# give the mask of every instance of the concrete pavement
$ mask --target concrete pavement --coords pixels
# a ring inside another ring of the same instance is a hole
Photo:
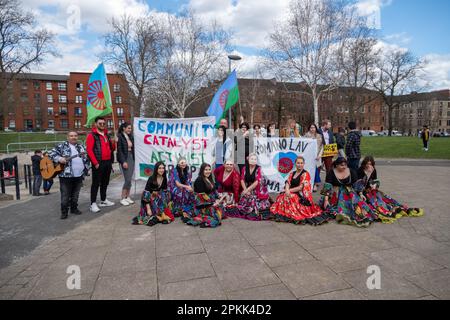
[[[68,220],[59,220],[59,199],[57,194],[0,209],[0,298],[5,299],[450,299],[450,212],[448,205],[450,166],[389,166],[379,165],[378,169],[384,191],[413,207],[425,207],[425,216],[417,218],[403,218],[391,225],[375,224],[366,229],[340,225],[333,222],[318,227],[269,222],[257,222],[227,218],[217,229],[203,229],[187,226],[178,220],[169,225],[157,225],[153,227],[131,225],[130,220],[138,212],[138,205],[127,207],[116,206],[97,214],[88,213],[88,188],[82,189],[80,209],[86,213],[80,216],[70,216]],[[381,290],[368,290],[366,283],[368,276],[367,269],[371,264],[381,268]],[[80,266],[82,288],[71,290],[67,289],[67,268],[72,265]],[[122,179],[112,181],[110,193],[117,202]],[[144,183],[139,183],[138,190],[142,189]]]

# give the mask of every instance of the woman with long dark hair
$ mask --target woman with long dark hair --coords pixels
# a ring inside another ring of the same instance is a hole
[[[336,221],[339,223],[354,225],[360,227],[368,227],[377,217],[372,207],[367,204],[363,192],[364,186],[361,180],[358,179],[356,172],[348,167],[346,158],[338,157],[333,164],[333,168],[327,173],[326,180],[321,193],[322,197],[320,201],[320,205],[325,212],[335,217]]]
[[[378,215],[378,219],[383,223],[393,223],[395,220],[404,216],[411,216],[415,217],[424,215],[423,209],[417,208],[410,208],[406,205],[401,203],[379,190],[380,182],[377,176],[377,172],[375,166],[375,159],[371,156],[366,156],[363,160],[358,170],[358,179],[362,179],[364,182],[364,189],[363,193],[367,200],[366,201]]]
[[[168,186],[165,164],[161,161],[156,163],[152,174],[147,181],[145,188],[142,195],[141,204],[141,208],[138,216],[133,219],[133,224],[144,224],[150,226],[152,226],[158,223],[167,224],[173,221],[174,217],[171,211],[170,194]]]
[[[131,184],[133,175],[135,162],[134,141],[132,133],[132,127],[130,123],[125,122],[120,125],[118,132],[117,157],[124,179],[124,183],[122,189],[121,201],[120,203],[125,206],[135,203],[130,197]]]
[[[215,186],[215,183],[213,177],[211,164],[203,163],[200,168],[198,176],[194,183],[194,193],[195,199],[193,211],[187,213],[183,213],[182,221],[189,225],[198,226],[202,228],[209,227],[213,228],[219,226],[223,217],[223,202],[225,197],[220,198]]]
[[[192,211],[192,205],[194,201],[193,189],[191,180],[192,176],[189,165],[188,167],[186,158],[180,157],[178,160],[177,164],[171,171],[169,175],[169,188],[171,193],[173,206],[173,212],[176,217],[182,216],[186,212]]]

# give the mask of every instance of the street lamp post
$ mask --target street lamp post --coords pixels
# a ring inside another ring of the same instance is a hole
[[[228,55],[229,62],[229,66],[228,73],[229,75],[231,72],[231,60],[235,60],[235,61],[243,59],[240,56],[236,55]],[[228,120],[229,126],[230,127],[231,127],[231,123],[232,119],[231,114],[231,108],[229,108],[228,112],[229,122]]]

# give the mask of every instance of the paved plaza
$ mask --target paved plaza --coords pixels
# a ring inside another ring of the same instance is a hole
[[[136,226],[130,224],[131,218],[138,213],[138,204],[129,207],[115,206],[96,214],[88,213],[89,183],[83,188],[80,201],[81,216],[70,215],[68,220],[59,220],[59,193],[55,188],[52,195],[9,205],[0,209],[0,299],[436,299],[450,299],[450,161],[414,161],[394,162],[382,161],[377,164],[382,190],[413,207],[424,207],[425,216],[417,218],[403,218],[391,225],[377,223],[365,229],[337,224],[333,221],[321,226],[302,226],[268,221],[256,222],[230,218],[223,221],[222,226],[215,229],[201,229],[185,225],[178,219],[170,225]],[[369,290],[366,284],[368,277],[367,268],[373,264],[381,268],[381,289]],[[72,290],[67,289],[67,268],[72,265],[80,266],[81,288]],[[108,194],[118,203],[122,179],[119,177],[112,181]],[[139,181],[137,189],[142,191],[143,183]]]

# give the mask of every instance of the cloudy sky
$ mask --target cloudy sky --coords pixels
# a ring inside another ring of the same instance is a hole
[[[226,28],[233,31],[235,52],[244,58],[234,65],[240,74],[251,74],[258,58],[259,51],[264,45],[275,21],[282,19],[285,14],[289,0],[115,0],[22,0],[24,7],[35,12],[40,24],[57,34],[57,46],[62,57],[50,60],[34,72],[65,74],[71,71],[80,71],[91,72],[98,63],[97,54],[102,51],[103,41],[102,37],[108,30],[108,19],[126,12],[133,15],[139,15],[145,12],[167,12],[174,15],[190,5],[202,18],[209,19],[214,18]],[[450,42],[447,37],[450,32],[450,20],[448,16],[450,9],[450,0],[359,0],[357,6],[360,13],[369,17],[373,27],[378,29],[381,39],[386,45],[407,48],[418,56],[426,58],[429,63],[426,70],[431,89],[439,89],[450,88]]]

